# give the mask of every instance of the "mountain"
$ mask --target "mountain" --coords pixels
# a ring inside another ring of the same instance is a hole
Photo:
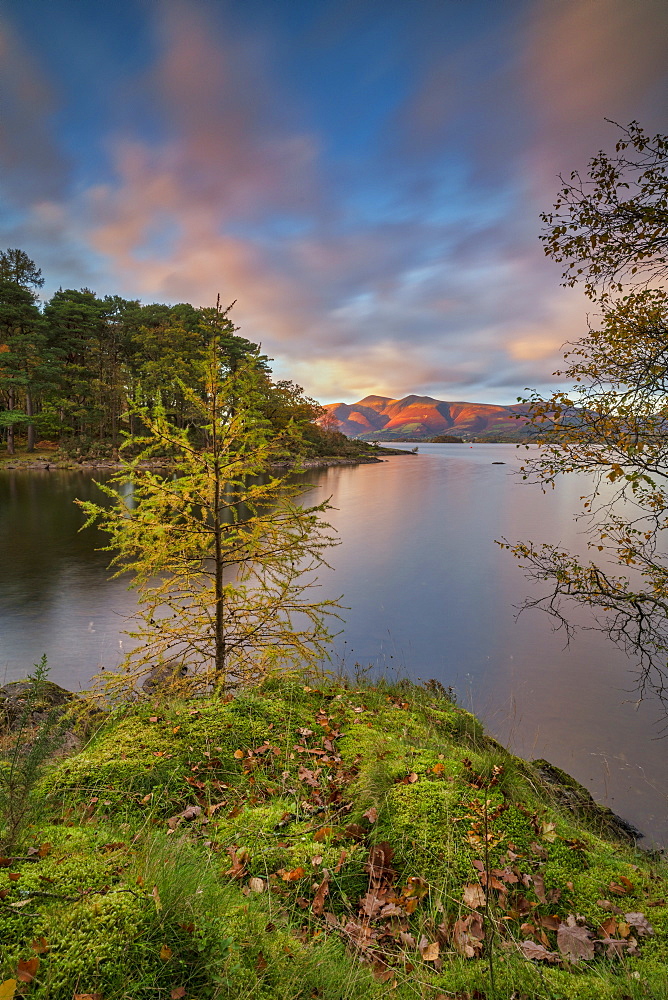
[[[445,433],[464,438],[487,436],[505,438],[518,437],[525,425],[526,404],[503,406],[462,402],[449,402],[426,396],[410,395],[400,399],[374,395],[369,395],[355,404],[333,403],[325,405],[326,412],[339,422],[339,430],[348,436],[365,440],[423,440]]]

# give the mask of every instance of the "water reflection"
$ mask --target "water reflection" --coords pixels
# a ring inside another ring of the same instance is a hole
[[[434,677],[456,689],[462,703],[479,712],[493,732],[526,756],[544,756],[585,782],[594,794],[659,841],[668,842],[668,785],[664,765],[664,743],[654,739],[658,706],[650,701],[634,707],[627,658],[596,633],[581,633],[567,650],[545,614],[529,611],[516,620],[516,608],[531,588],[511,556],[493,544],[495,538],[547,540],[582,549],[581,527],[571,518],[584,487],[574,476],[546,495],[512,475],[520,460],[512,446],[421,446],[419,456],[399,456],[379,465],[312,470],[304,480],[312,484],[311,501],[333,496],[329,520],[340,532],[342,544],[327,554],[334,570],[320,574],[320,597],[344,596],[346,626],[333,645],[333,660],[351,670],[358,663],[423,678]],[[123,624],[136,605],[123,580],[107,581],[107,554],[94,551],[104,540],[95,532],[76,533],[83,519],[71,498],[102,498],[89,477],[81,474],[4,472],[0,477],[0,549],[5,569],[0,580],[0,677],[21,677],[46,651],[56,680],[70,687],[84,686],[101,664],[113,667],[120,661]]]

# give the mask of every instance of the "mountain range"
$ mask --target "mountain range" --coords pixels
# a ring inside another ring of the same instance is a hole
[[[364,440],[423,440],[444,434],[466,439],[476,437],[517,438],[526,424],[527,404],[517,404],[508,406],[439,400],[428,396],[409,395],[401,399],[370,394],[355,404],[333,403],[324,406],[330,419],[324,418],[330,426],[337,420],[339,430],[347,436]]]

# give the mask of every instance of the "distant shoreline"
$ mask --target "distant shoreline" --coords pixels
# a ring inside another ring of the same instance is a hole
[[[70,459],[51,459],[46,456],[40,455],[34,458],[18,457],[3,457],[0,461],[0,471],[117,471],[124,467],[123,463],[109,459],[83,459],[79,461]],[[403,455],[412,453],[403,449],[378,447],[379,455],[367,454],[356,456],[328,456],[304,458],[300,463],[288,460],[275,463],[270,468],[277,469],[288,469],[298,464],[307,469],[382,463],[384,455]],[[153,462],[142,463],[144,468],[158,468],[165,467],[165,463],[157,460]]]

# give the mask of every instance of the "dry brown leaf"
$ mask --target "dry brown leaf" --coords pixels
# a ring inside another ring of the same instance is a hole
[[[381,890],[380,892],[369,890],[360,900],[360,912],[366,916],[372,919],[380,913],[386,902],[385,897],[385,892]]]
[[[536,872],[533,876],[534,889],[537,897],[540,903],[545,904],[547,900],[545,893],[545,888],[543,876]]]
[[[323,879],[316,891],[312,906],[312,912],[319,917],[324,911],[324,904],[326,896],[329,894],[329,873],[326,871]]]
[[[464,918],[457,920],[453,928],[452,937],[452,942],[455,949],[459,954],[467,958],[474,958],[482,949],[482,942],[484,938],[484,932],[482,926],[482,916],[478,913],[473,913]]]
[[[182,986],[172,988],[170,995],[170,1000],[183,1000],[186,996],[186,988]]]
[[[103,994],[96,992],[94,993],[87,993],[83,994],[77,993],[73,995],[73,1000],[103,1000]]]
[[[482,888],[479,884],[468,884],[464,886],[463,895],[463,900],[464,904],[472,909],[477,909],[485,904],[486,899],[485,894]]]
[[[439,958],[440,948],[438,941],[434,941],[419,950],[424,961],[432,962],[437,960]]]
[[[362,814],[372,824],[376,822],[378,817],[378,812],[375,806],[371,806],[367,811]]]
[[[548,930],[552,930],[554,931],[558,930],[560,922],[559,918],[551,915],[545,915],[538,918],[540,925]]]
[[[560,952],[573,962],[577,962],[581,959],[589,959],[594,957],[594,944],[591,933],[586,927],[578,925],[575,917],[571,914],[567,918],[566,923],[561,923],[557,932],[557,944]]]
[[[160,951],[159,956],[162,961],[166,962],[170,960],[173,954],[172,950],[167,944],[163,944]]]
[[[17,968],[17,974],[16,978],[21,982],[30,983],[35,977],[39,968],[40,962],[40,958],[36,956],[28,960],[19,960]]]
[[[237,759],[243,759],[245,755],[244,751],[240,749],[236,749],[238,750],[235,750],[233,756]]]
[[[545,961],[552,964],[558,961],[558,954],[547,950],[545,946],[530,940],[525,940],[520,946],[520,950],[525,958],[534,961]]]
[[[302,867],[298,867],[289,871],[282,869],[277,873],[280,874],[283,881],[290,882],[299,880],[306,874],[306,870]]]
[[[38,954],[46,954],[49,950],[49,946],[45,937],[42,936],[34,940],[31,945],[32,949]]]
[[[248,886],[251,892],[258,893],[262,893],[265,888],[265,883],[263,879],[259,877],[251,877],[249,881]]]
[[[624,915],[625,922],[635,929],[640,936],[654,936],[655,932],[653,928],[643,913],[628,913]]]

